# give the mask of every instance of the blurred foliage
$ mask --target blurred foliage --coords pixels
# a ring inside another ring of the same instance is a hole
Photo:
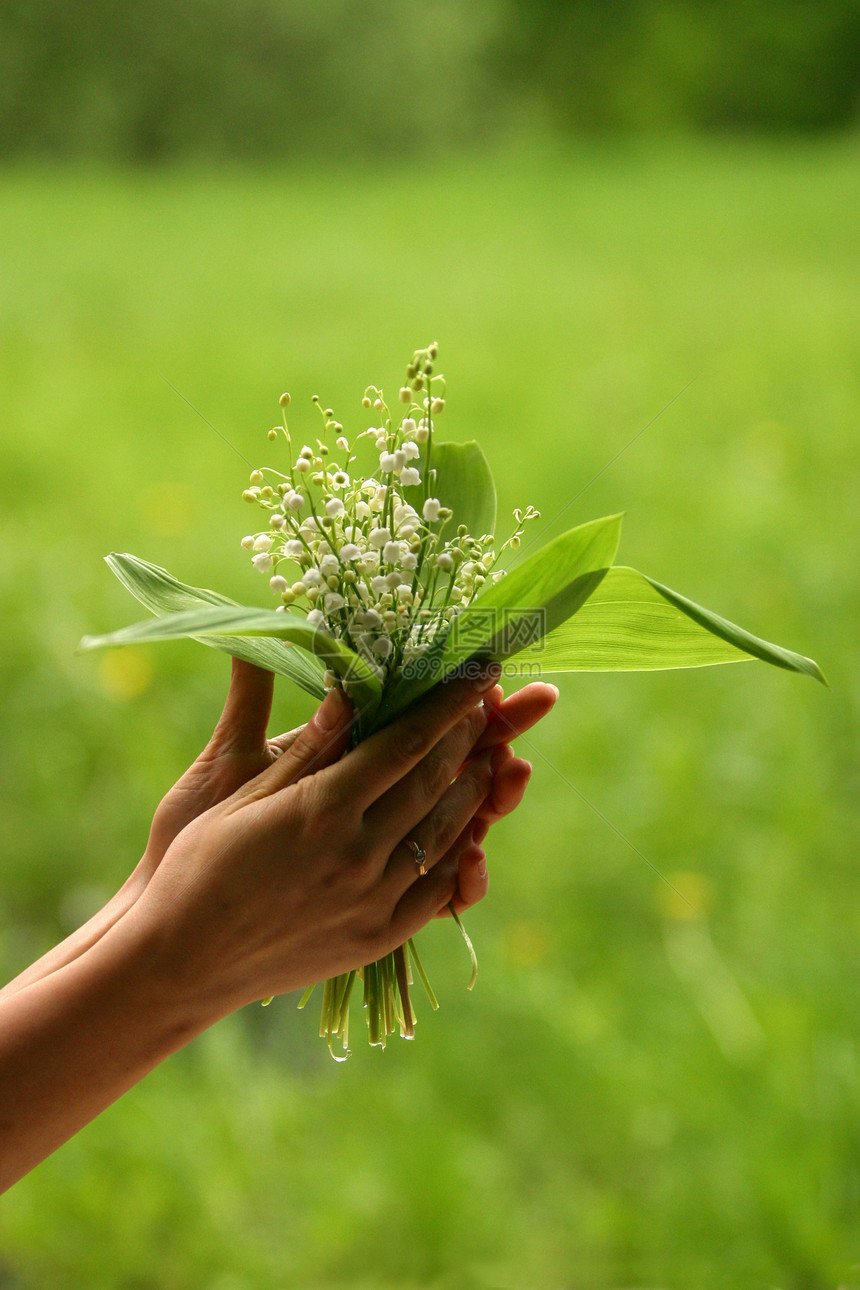
[[[437,0],[421,6],[404,0],[208,0],[69,3],[65,0],[7,0],[0,11],[0,154],[129,159],[150,162],[180,156],[258,157],[339,156],[395,151],[408,156],[442,145],[484,141],[543,117],[572,132],[683,130],[822,130],[856,123],[860,100],[860,7],[855,0],[766,0],[754,6],[735,0]]]
[[[369,380],[395,387],[411,349],[436,336],[449,385],[444,434],[481,440],[498,476],[501,515],[531,501],[554,528],[625,509],[621,557],[751,628],[820,659],[833,690],[754,664],[668,674],[561,677],[562,701],[550,721],[519,745],[536,769],[523,807],[492,834],[492,895],[468,920],[482,963],[475,994],[465,994],[468,965],[453,927],[437,923],[420,940],[443,1010],[420,1009],[418,1040],[333,1065],[293,997],[241,1012],[171,1059],[2,1199],[0,1283],[9,1290],[337,1290],[455,1290],[512,1287],[822,1290],[856,1285],[860,1251],[858,788],[858,417],[860,413],[860,167],[850,141],[569,148],[544,144],[444,164],[149,173],[16,167],[0,179],[0,407],[0,850],[0,966],[9,976],[89,913],[137,860],[154,804],[209,736],[227,683],[227,660],[192,643],[79,657],[79,635],[127,623],[131,604],[99,559],[109,548],[131,550],[245,601],[266,590],[240,550],[246,466],[193,409],[257,465],[283,388],[293,391],[293,427],[316,427],[313,392],[330,401],[348,430],[364,428],[359,396]],[[279,685],[275,725],[288,729],[311,705]]]

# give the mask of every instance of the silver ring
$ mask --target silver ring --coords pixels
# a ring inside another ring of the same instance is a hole
[[[423,876],[427,873],[426,864],[426,853],[413,839],[407,839],[403,842],[412,852],[415,863],[418,867],[419,875]]]

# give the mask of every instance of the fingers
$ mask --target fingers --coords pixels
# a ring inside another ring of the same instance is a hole
[[[489,663],[478,677],[460,677],[440,683],[402,716],[358,745],[344,763],[343,792],[358,806],[365,810],[410,771],[462,717],[478,704],[481,697],[495,682],[500,670],[498,664]]]
[[[404,777],[379,798],[365,813],[365,826],[390,847],[417,824],[444,795],[467,759],[472,759],[475,742],[486,726],[485,708],[478,705],[458,721]]]
[[[455,910],[459,914],[476,904],[486,896],[489,886],[489,878],[485,853],[480,845],[474,844],[464,850],[459,859],[457,870],[457,890],[451,902]],[[447,905],[444,910],[438,912],[445,917],[448,913]]]
[[[470,765],[448,789],[428,814],[411,829],[406,839],[401,839],[392,852],[386,870],[386,877],[390,877],[392,886],[396,889],[415,883],[416,859],[404,842],[411,839],[424,851],[426,868],[430,870],[442,857],[446,856],[471,820],[479,806],[490,791],[492,779],[492,752],[486,751],[473,761]]]
[[[560,695],[556,686],[536,681],[528,685],[508,698],[503,700],[500,687],[496,687],[483,702],[488,717],[487,728],[476,745],[475,752],[510,741],[530,729],[551,711]]]
[[[524,759],[516,757],[508,745],[502,745],[495,751],[493,763],[494,772],[491,791],[476,813],[476,818],[488,826],[513,811],[519,804],[527,787],[532,770],[531,763]],[[486,830],[474,840],[481,842]]]
[[[273,696],[274,677],[272,673],[237,658],[233,658],[230,687],[223,711],[208,747],[217,748],[219,752],[244,753],[255,751],[264,746]]]
[[[302,777],[333,764],[341,758],[348,744],[352,725],[352,707],[342,691],[336,688],[329,691],[316,713],[307,724],[292,735],[282,737],[284,741],[281,753],[271,765],[253,780],[239,796],[242,802],[271,795]]]

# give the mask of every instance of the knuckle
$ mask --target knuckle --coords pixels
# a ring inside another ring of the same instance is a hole
[[[398,738],[398,750],[402,758],[411,762],[422,758],[428,750],[429,744],[428,735],[424,725],[414,721],[406,723]]]
[[[433,752],[425,756],[420,765],[420,778],[423,795],[428,798],[435,798],[444,792],[450,782],[452,775],[451,767],[442,753]]]

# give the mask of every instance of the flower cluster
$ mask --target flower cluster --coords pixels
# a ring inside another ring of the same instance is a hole
[[[315,396],[322,419],[322,432],[313,445],[304,444],[295,454],[286,414],[291,396],[281,395],[282,424],[269,431],[269,439],[286,439],[289,470],[254,469],[243,498],[268,512],[267,529],[241,539],[256,569],[267,575],[283,609],[305,610],[308,623],[345,642],[370,665],[383,682],[419,657],[473,600],[487,582],[502,578],[492,534],[470,535],[463,524],[453,528],[453,512],[435,495],[432,456],[434,419],[444,411],[445,378],[434,373],[437,345],[415,352],[399,395],[401,417],[394,417],[381,389],[371,385],[365,392],[361,405],[373,411],[376,423],[357,436],[371,440],[378,455],[378,470],[368,479],[355,474],[357,455],[331,409],[323,409]],[[524,523],[539,514],[531,508],[514,514],[518,527],[501,549],[518,546]],[[331,687],[338,681],[331,671],[325,681]]]

